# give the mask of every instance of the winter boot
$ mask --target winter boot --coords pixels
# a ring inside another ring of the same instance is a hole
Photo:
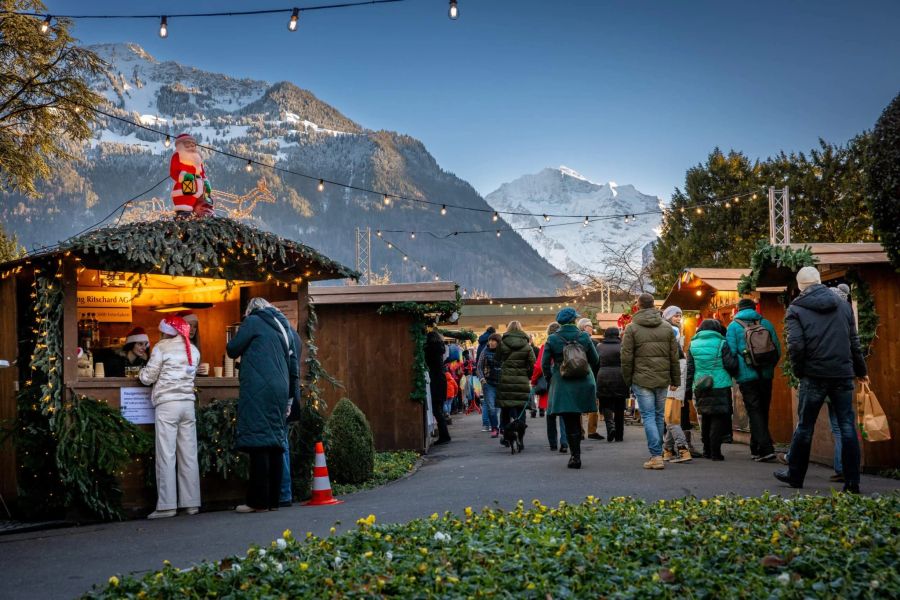
[[[672,461],[672,460],[676,458],[676,457],[675,453],[671,450],[667,449],[664,449],[663,454],[662,460],[666,462]]]
[[[678,451],[678,457],[671,459],[671,462],[676,463],[681,463],[688,462],[692,461],[692,456],[690,452],[687,448],[680,448]]]
[[[577,469],[581,468],[580,450],[581,444],[581,434],[579,433],[566,435],[569,441],[570,457],[568,464],[568,468]]]
[[[661,470],[665,469],[665,464],[661,456],[652,456],[648,461],[644,463],[643,467],[646,469]]]

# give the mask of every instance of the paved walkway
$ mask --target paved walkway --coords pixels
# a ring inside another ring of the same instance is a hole
[[[578,501],[589,495],[600,497],[631,495],[651,499],[724,494],[758,495],[767,490],[786,495],[794,492],[771,478],[776,465],[752,463],[746,445],[725,446],[726,462],[716,463],[696,458],[692,463],[668,466],[664,471],[646,471],[640,467],[647,454],[642,427],[627,427],[623,444],[588,440],[583,443],[583,468],[579,471],[566,469],[567,456],[548,450],[543,420],[532,421],[527,433],[525,453],[514,456],[480,430],[480,415],[456,418],[451,430],[453,443],[433,450],[415,475],[386,486],[346,497],[343,505],[324,507],[294,507],[270,513],[240,515],[230,512],[215,512],[155,521],[136,521],[0,536],[0,598],[71,598],[116,574],[154,570],[166,559],[182,568],[204,559],[216,559],[245,551],[251,543],[267,544],[288,527],[301,536],[308,530],[323,536],[337,520],[342,528],[354,527],[356,519],[374,513],[380,522],[401,522],[447,510],[461,513],[467,505],[477,509],[486,505],[514,506],[517,500],[537,498],[549,504]],[[828,493],[840,485],[827,482],[831,470],[813,465],[808,473],[806,493]],[[864,476],[861,487],[866,493],[900,491],[900,481]]]

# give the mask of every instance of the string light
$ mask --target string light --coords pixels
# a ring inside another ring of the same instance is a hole
[[[162,38],[167,38],[168,34],[167,23],[167,16],[161,16],[160,21],[159,36]]]
[[[458,19],[459,13],[458,5],[456,0],[450,0],[449,5],[449,9],[448,13],[450,20],[454,20]]]
[[[42,22],[40,26],[40,30],[43,35],[49,32],[51,25],[51,16],[48,14]]]
[[[253,165],[251,160],[248,160],[245,166],[245,171],[248,173],[252,172],[253,168]]]
[[[624,220],[625,224],[628,224],[630,219],[629,220],[629,215],[625,215]]]
[[[756,200],[757,199],[757,195],[758,194],[754,193],[753,192],[751,200],[752,198],[752,200]]]
[[[501,231],[499,229],[497,230],[496,231],[496,237],[498,237],[498,239],[501,235]]]
[[[377,230],[376,232],[376,236],[378,237],[382,237],[382,233],[381,230]]]
[[[738,196],[737,195],[734,199],[734,203],[737,204],[740,202],[740,197]]]
[[[393,244],[390,242],[388,242],[387,245],[389,249],[393,249]]]
[[[416,236],[415,232],[411,232],[410,236],[413,241],[416,237]]]
[[[499,215],[497,211],[494,211],[493,215],[492,216],[492,222],[497,222],[499,218]]]
[[[730,202],[726,202],[725,204],[725,208],[731,208],[731,204]]]
[[[425,265],[421,265],[421,270],[423,271],[427,271],[427,267]]]
[[[589,217],[585,216],[583,224],[583,227],[587,227],[588,226],[590,222]]]
[[[167,148],[169,148],[171,144],[171,137],[168,135],[167,135],[164,141],[164,146]]]
[[[325,188],[325,183],[323,179],[319,179],[317,189],[319,192],[323,192]]]
[[[539,233],[543,234],[543,226],[539,226],[538,229]]]
[[[403,261],[406,262],[408,261],[408,257],[407,255],[403,255]]]
[[[385,194],[383,196],[383,202],[385,206],[389,206],[391,203],[391,199],[389,195]]]
[[[292,13],[289,22],[288,27],[289,31],[296,31],[298,25],[299,15],[299,9],[295,7],[292,9]]]
[[[551,218],[547,214],[543,214],[543,218],[545,222],[550,222]]]
[[[696,209],[696,214],[700,215],[701,214],[703,213],[702,207],[699,207],[699,205]]]
[[[434,276],[434,281],[439,281],[439,277],[436,273]]]
[[[441,215],[444,216],[447,214],[447,209],[446,205],[442,205],[440,212]]]

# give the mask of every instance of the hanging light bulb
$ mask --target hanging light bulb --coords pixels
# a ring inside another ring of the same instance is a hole
[[[498,237],[498,239],[501,235],[501,231],[499,229],[497,230],[496,231],[496,237]]]
[[[325,187],[325,183],[323,179],[319,179],[317,189],[320,192],[324,191]]]
[[[292,10],[292,12],[288,26],[289,31],[296,31],[297,29],[299,17],[299,9],[295,7]]]
[[[680,207],[679,212],[683,214],[685,212],[685,208],[683,207],[684,206]]]
[[[51,25],[51,16],[48,14],[42,22],[40,26],[40,30],[43,35],[49,32]]]
[[[696,209],[696,214],[700,215],[701,214],[703,213],[703,208],[698,206]]]
[[[379,230],[376,231],[376,236],[378,237],[382,237],[382,232]]]
[[[245,171],[249,173],[252,172],[253,168],[253,166],[252,161],[248,159],[247,163],[245,166]]]
[[[386,193],[383,197],[383,202],[385,206],[389,206],[391,203],[391,199]]]
[[[416,237],[416,236],[415,232],[411,232],[411,239],[415,239]]]
[[[629,220],[629,215],[625,215],[624,220],[625,223],[628,224],[630,219]]]
[[[757,199],[757,195],[758,194],[754,193],[751,198],[752,200],[756,200]]]
[[[169,135],[166,135],[166,137],[164,141],[164,146],[167,148],[169,148],[171,144],[171,139]]]
[[[738,204],[740,201],[740,197],[738,196],[737,195],[734,199],[734,204]]]
[[[538,231],[539,229],[539,233],[543,234],[543,226],[539,226]]]
[[[454,20],[458,19],[459,13],[458,5],[457,0],[450,0],[449,5],[449,9],[448,13],[450,20]]]
[[[160,26],[159,31],[159,36],[162,38],[167,38],[168,34],[167,23],[167,16],[161,16]]]
[[[588,215],[587,217],[586,215],[583,223],[583,227],[587,227],[589,225],[590,221]]]
[[[434,281],[439,281],[439,277],[436,273],[436,275],[434,275]]]
[[[730,202],[726,202],[725,204],[725,208],[731,208],[731,204]]]
[[[440,212],[441,215],[444,216],[447,214],[447,209],[446,205],[442,205]]]
[[[543,218],[545,222],[549,222],[551,217],[546,214],[545,215],[544,213]]]
[[[495,211],[492,216],[492,222],[494,222],[498,221],[499,217],[499,214]]]
[[[405,262],[408,261],[408,256],[404,255],[403,257],[403,261]]]
[[[393,249],[393,244],[390,242],[388,242],[387,245],[389,249]]]
[[[426,266],[424,265],[422,265],[421,268],[423,272],[427,270]]]

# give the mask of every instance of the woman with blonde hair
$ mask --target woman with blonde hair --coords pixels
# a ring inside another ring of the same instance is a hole
[[[501,366],[500,373],[500,380],[497,393],[497,405],[501,408],[500,425],[501,430],[509,423],[514,420],[525,421],[525,414],[531,391],[530,378],[535,362],[535,358],[527,334],[523,331],[520,321],[511,321],[507,327],[507,331],[502,335],[497,354]],[[501,437],[501,444],[507,441]]]

